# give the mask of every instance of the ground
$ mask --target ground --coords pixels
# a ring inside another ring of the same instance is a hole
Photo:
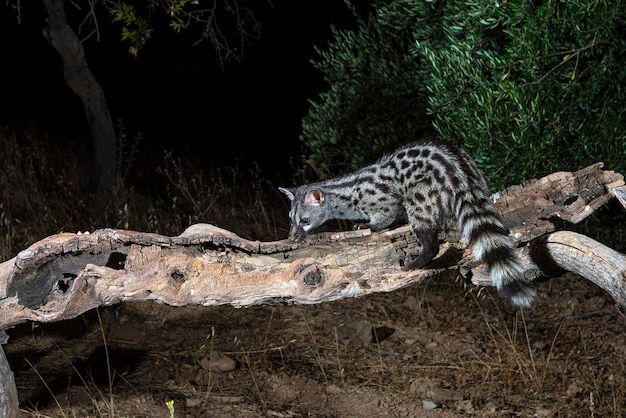
[[[461,416],[588,417],[623,416],[626,410],[626,320],[607,293],[582,278],[571,274],[533,284],[539,296],[533,309],[520,311],[505,305],[492,289],[478,289],[449,274],[395,292],[311,306],[203,307],[173,307],[150,303],[124,303],[90,312],[74,320],[52,324],[26,324],[9,330],[10,341],[4,347],[15,375],[24,417],[170,417],[166,402],[174,400],[174,417],[380,417],[457,417]],[[115,375],[111,386],[109,374]]]

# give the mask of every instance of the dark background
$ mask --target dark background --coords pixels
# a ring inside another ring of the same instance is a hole
[[[219,64],[212,45],[207,40],[195,47],[191,44],[199,38],[193,30],[177,35],[165,25],[155,21],[153,37],[135,59],[127,52],[128,44],[120,40],[120,25],[110,23],[110,18],[104,9],[99,16],[101,39],[90,38],[84,44],[90,68],[103,87],[114,121],[122,120],[129,137],[142,133],[140,160],[162,160],[164,151],[171,150],[178,156],[208,165],[229,165],[238,160],[241,167],[256,161],[264,174],[289,179],[289,157],[301,154],[304,148],[299,140],[300,122],[308,107],[307,98],[314,98],[326,88],[322,75],[309,61],[315,56],[314,45],[324,46],[330,35],[330,26],[349,27],[355,20],[342,1],[330,0],[302,1],[285,0],[269,2],[257,1],[252,7],[262,27],[261,36],[244,50],[243,61],[227,63],[224,70]],[[64,84],[60,58],[40,34],[45,22],[45,13],[39,2],[22,2],[22,22],[18,25],[16,12],[3,4],[0,8],[0,125],[20,130],[32,124],[58,144],[67,144],[68,153],[72,152],[74,141],[91,142],[80,102]],[[69,18],[79,18],[72,5],[65,5]]]

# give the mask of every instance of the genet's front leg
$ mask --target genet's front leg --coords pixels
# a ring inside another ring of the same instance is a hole
[[[394,218],[387,215],[381,214],[380,216],[374,215],[376,216],[371,217],[370,221],[365,225],[368,227],[374,232],[378,232],[390,226],[394,222]]]

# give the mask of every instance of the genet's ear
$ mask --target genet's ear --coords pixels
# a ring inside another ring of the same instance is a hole
[[[320,190],[316,189],[310,189],[306,194],[304,200],[305,204],[311,205],[314,206],[321,206],[324,202],[324,196],[322,192]]]
[[[277,188],[288,197],[291,201],[295,200],[295,189],[291,189],[280,187]]]

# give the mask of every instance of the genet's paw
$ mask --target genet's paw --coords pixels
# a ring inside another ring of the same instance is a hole
[[[428,237],[431,239],[422,239],[420,242],[422,249],[421,253],[417,254],[408,254],[404,262],[403,270],[406,271],[421,268],[425,266],[431,262],[439,252],[439,242],[431,237]]]

